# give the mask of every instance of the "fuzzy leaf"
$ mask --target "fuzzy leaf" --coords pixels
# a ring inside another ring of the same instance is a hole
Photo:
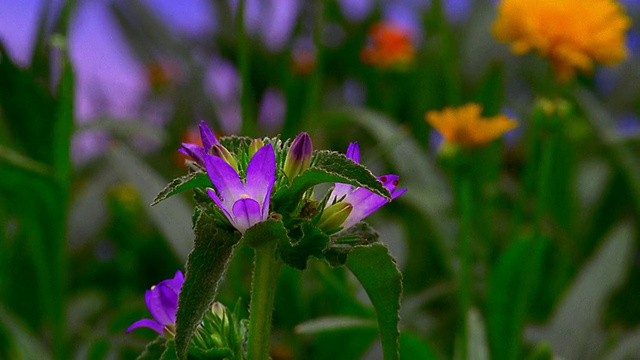
[[[246,230],[243,236],[243,240],[248,246],[257,247],[261,245],[265,240],[276,239],[288,242],[288,238],[287,231],[282,221],[271,219],[266,219],[268,220],[259,223]]]
[[[300,270],[304,270],[306,268],[308,259],[311,255],[322,259],[324,250],[326,249],[329,242],[329,237],[311,223],[307,222],[302,224],[302,232],[303,234],[300,240],[296,244],[286,243],[281,243],[279,249],[281,259],[288,265]]]
[[[175,340],[178,359],[186,359],[190,342],[197,327],[204,315],[209,309],[214,300],[218,286],[225,272],[235,244],[240,240],[240,235],[237,231],[232,232],[224,228],[217,226],[213,219],[204,214],[200,214],[194,226],[195,240],[193,249],[188,258],[184,283],[179,298],[179,304],[176,316],[176,336]]]
[[[135,360],[157,360],[161,358],[167,347],[167,340],[162,336],[158,336],[156,339],[148,344],[147,345],[144,350]]]
[[[153,206],[166,199],[176,194],[189,189],[200,187],[211,187],[212,184],[206,172],[192,172],[188,174],[174,179],[156,196],[151,205]]]
[[[399,345],[398,340],[400,335],[399,324],[399,313],[402,290],[402,276],[393,258],[390,254],[386,246],[380,243],[367,246],[357,246],[350,251],[347,258],[346,265],[362,285],[367,293],[376,311],[384,358],[386,360],[399,359]]]
[[[314,152],[313,165],[309,169],[293,179],[291,184],[280,189],[273,198],[275,211],[281,211],[285,213],[293,210],[305,192],[312,187],[322,183],[344,183],[359,187],[363,187],[389,199],[391,198],[389,192],[377,178],[365,167],[349,159],[344,155],[337,152],[323,150]]]

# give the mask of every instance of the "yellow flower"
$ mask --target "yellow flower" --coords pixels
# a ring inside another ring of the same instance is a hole
[[[441,111],[429,111],[426,115],[426,121],[433,127],[440,132],[448,143],[459,145],[463,147],[475,147],[484,145],[489,143],[496,139],[508,131],[518,126],[517,122],[504,115],[499,115],[488,118],[481,117],[482,105],[471,103],[458,108],[446,108]]]
[[[512,52],[518,56],[535,49],[543,56],[549,58],[559,80],[564,82],[570,80],[577,71],[590,73],[596,61],[605,65],[613,65],[625,59],[627,55],[625,44],[625,32],[631,26],[631,21],[622,8],[615,0],[502,0],[499,6],[497,18],[492,27],[493,34],[499,41],[510,42]]]
[[[369,32],[369,38],[370,42],[361,52],[361,58],[363,62],[377,67],[382,69],[393,68],[391,67],[401,68],[405,67],[411,63],[415,56],[415,50],[410,31],[397,24],[386,22],[382,22],[373,25]]]

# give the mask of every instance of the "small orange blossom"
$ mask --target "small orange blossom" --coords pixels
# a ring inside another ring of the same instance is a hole
[[[440,132],[448,143],[459,145],[463,147],[475,147],[484,145],[498,138],[508,131],[518,126],[517,122],[504,115],[498,115],[493,117],[485,118],[481,117],[482,106],[474,103],[470,103],[461,107],[455,108],[446,108],[441,111],[429,111],[426,115],[426,121],[433,127]]]
[[[410,31],[397,24],[386,22],[382,22],[373,25],[369,32],[370,43],[361,51],[361,58],[363,62],[377,67],[383,69],[394,67],[404,67],[410,64],[413,60],[415,56],[415,50]]]

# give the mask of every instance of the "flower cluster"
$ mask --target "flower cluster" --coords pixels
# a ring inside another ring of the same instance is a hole
[[[500,3],[498,17],[492,28],[494,36],[500,41],[512,43],[511,51],[518,55],[524,54],[531,50],[538,51],[541,55],[550,59],[559,80],[566,81],[572,78],[577,71],[588,72],[592,70],[595,61],[609,66],[620,62],[628,55],[625,46],[625,33],[631,24],[629,17],[625,15],[620,5],[614,0],[504,0]]]
[[[429,111],[426,115],[426,121],[443,135],[447,143],[458,145],[462,147],[469,148],[481,146],[489,143],[513,128],[517,127],[517,122],[503,115],[487,118],[481,117],[482,109],[482,105],[471,103],[458,108],[446,108],[441,111]]]
[[[246,150],[246,154],[233,154],[217,140],[206,124],[202,121],[200,128],[202,146],[190,143],[183,143],[180,151],[192,157],[207,173],[212,185],[206,192],[216,205],[221,210],[232,226],[242,233],[251,227],[267,219],[269,215],[271,199],[279,175],[288,183],[311,167],[313,152],[312,140],[307,133],[301,133],[293,140],[286,153],[284,162],[278,166],[276,149],[272,143],[266,143],[262,140],[252,140]],[[323,215],[317,219],[319,227],[328,230],[338,228],[345,230],[359,222],[390,200],[368,189],[341,183],[336,183],[333,191],[329,196],[324,208],[316,210]],[[389,174],[378,178],[393,200],[407,189],[397,190],[398,182],[398,175]],[[359,163],[359,151],[357,143],[351,143],[346,156],[355,163]],[[248,158],[248,163],[245,167],[242,161]]]
[[[397,68],[401,68],[405,67],[411,63],[415,56],[415,50],[411,33],[406,29],[394,23],[385,22],[373,25],[369,32],[370,43],[362,50],[361,55],[362,60],[366,63],[382,69]]]

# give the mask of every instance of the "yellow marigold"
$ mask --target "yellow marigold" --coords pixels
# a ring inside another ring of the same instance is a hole
[[[560,81],[567,81],[573,77],[577,71],[590,72],[596,62],[608,65],[613,65],[625,59],[627,55],[625,44],[625,32],[631,26],[631,21],[622,8],[615,0],[502,0],[499,6],[497,18],[492,28],[493,35],[500,41],[512,43],[511,49],[514,54],[521,55],[535,49],[543,56],[549,58]]]
[[[403,67],[411,63],[415,56],[415,50],[410,31],[397,24],[386,22],[373,24],[369,32],[370,43],[361,51],[361,58],[363,62],[384,69],[394,67]]]
[[[459,145],[463,147],[475,147],[484,145],[498,138],[508,131],[518,126],[518,123],[504,115],[498,115],[493,117],[485,118],[481,116],[482,110],[482,106],[474,103],[470,103],[458,108],[446,108],[441,111],[429,111],[426,115],[426,121],[433,127],[440,132],[448,143]]]

